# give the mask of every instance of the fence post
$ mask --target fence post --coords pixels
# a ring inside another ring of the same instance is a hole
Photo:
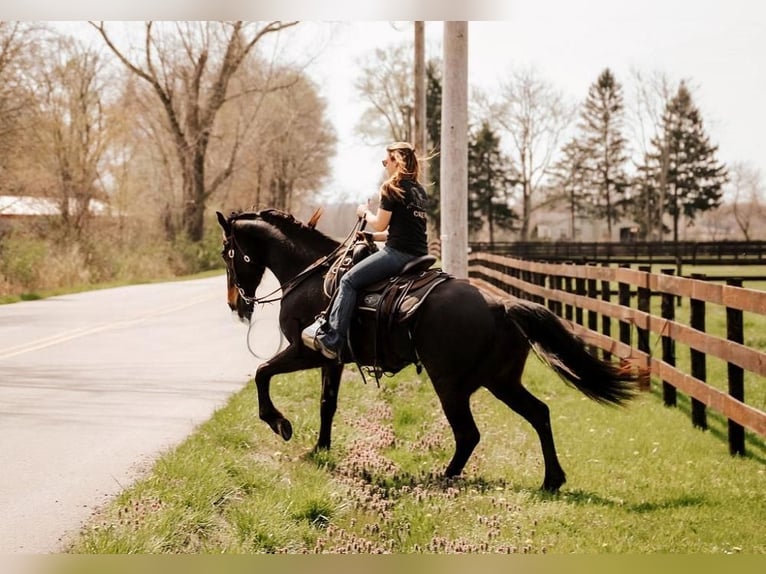
[[[534,283],[538,286],[545,287],[546,284],[547,274],[540,272],[534,274]],[[546,305],[546,299],[542,296],[536,296],[537,302],[542,305]]]
[[[534,299],[533,295],[529,291],[528,285],[532,282],[532,272],[528,270],[522,270],[521,275],[521,279],[525,284],[523,288],[522,294],[522,298],[528,301],[533,301]]]
[[[565,319],[571,322],[574,316],[574,306],[568,303],[564,307],[564,311]],[[573,282],[571,276],[566,276],[564,279],[564,288],[567,293],[572,294],[573,292]]]
[[[690,300],[690,326],[695,329],[704,333],[706,331],[705,312],[705,301],[692,298]],[[691,357],[691,375],[702,382],[706,382],[706,354],[703,352],[691,347],[690,351]],[[696,399],[692,398],[691,403],[692,410],[691,415],[693,425],[702,429],[707,429],[706,410],[705,404]],[[694,273],[690,276],[695,280],[705,280],[705,274]]]
[[[576,295],[580,296],[584,296],[586,294],[585,279],[581,277],[575,277],[575,291]],[[577,305],[575,307],[575,321],[580,325],[584,325],[583,320],[583,310],[581,306]]]
[[[601,281],[601,298],[603,301],[610,302],[611,298],[611,283],[607,278]],[[603,312],[602,317],[602,332],[606,337],[611,337],[611,319],[609,315]],[[605,360],[611,360],[611,352],[604,350],[603,355]],[[611,267],[608,262],[602,265],[607,268]]]
[[[520,280],[522,277],[522,271],[518,267],[514,267],[511,274],[515,279]],[[523,298],[521,289],[515,285],[512,290],[513,295],[518,298]]]
[[[626,307],[630,307],[630,300],[631,296],[629,284],[622,282],[618,282],[618,302],[620,306]],[[626,321],[619,321],[619,341],[630,346],[631,344],[631,324]],[[630,264],[621,264],[620,268],[630,268]]]
[[[675,295],[666,293],[661,293],[661,317],[668,321],[673,321],[675,318]],[[661,336],[662,344],[662,360],[671,366],[675,366],[675,341],[668,335],[664,334]],[[663,379],[662,383],[664,404],[667,406],[676,406],[677,400],[677,395],[676,388]],[[667,268],[660,271],[666,275],[672,275],[676,272],[674,268]]]
[[[727,323],[727,340],[740,344],[744,343],[743,313],[740,309],[726,308]],[[731,363],[727,363],[729,393],[731,397],[744,402],[744,368]],[[744,427],[729,419],[728,424],[729,446],[730,454],[745,455],[744,432]],[[727,286],[742,287],[743,282],[741,278],[731,278],[727,280]]]
[[[558,316],[561,316],[562,309],[562,304],[557,293],[548,300],[548,307],[552,312]],[[561,290],[561,276],[553,274],[548,276],[549,289],[558,292]]]
[[[638,349],[647,355],[647,371],[651,366],[651,355],[649,335],[650,330],[642,328],[636,328]],[[647,313],[651,313],[651,290],[647,287],[637,287],[637,304],[638,310]],[[642,381],[640,388],[643,390],[649,390],[651,383],[651,376]],[[647,273],[651,273],[651,266],[639,266],[639,271]]]
[[[598,332],[598,313],[592,310],[588,310],[588,329],[594,332]],[[597,298],[597,280],[593,279],[587,279],[587,295],[589,299],[596,300]],[[593,353],[598,353],[598,347],[592,344],[590,347]],[[593,266],[593,264],[589,264],[589,268]]]

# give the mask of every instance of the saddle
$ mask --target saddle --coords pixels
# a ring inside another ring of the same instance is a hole
[[[419,373],[421,368],[412,341],[410,323],[424,301],[436,286],[453,277],[439,268],[430,268],[437,261],[433,255],[425,255],[408,262],[399,274],[366,287],[358,295],[355,318],[352,322],[349,340],[353,360],[372,365],[372,371],[378,381],[383,373],[396,373],[410,363],[415,363]],[[338,287],[341,278],[352,266],[378,249],[373,242],[362,240],[338,258],[325,275],[324,286],[325,293],[332,298]],[[372,356],[362,352],[361,338],[374,340]]]

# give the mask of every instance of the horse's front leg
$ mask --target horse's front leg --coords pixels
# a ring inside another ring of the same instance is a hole
[[[290,422],[274,405],[270,396],[270,382],[272,377],[277,374],[287,373],[319,366],[320,362],[317,357],[313,357],[302,352],[301,344],[292,344],[269,360],[261,364],[256,371],[255,380],[259,406],[259,418],[267,423],[273,431],[287,441],[292,437],[292,426]]]
[[[260,419],[266,422],[276,434],[278,434],[287,442],[292,436],[292,426],[289,420],[283,416],[281,412],[274,406],[270,396],[270,382],[272,375],[266,363],[263,363],[256,372],[255,381],[258,396],[259,414]]]
[[[331,439],[332,425],[337,406],[338,392],[343,369],[343,365],[335,362],[322,366],[322,385],[320,411],[320,428],[318,440],[313,452],[321,450],[329,450],[331,443]]]

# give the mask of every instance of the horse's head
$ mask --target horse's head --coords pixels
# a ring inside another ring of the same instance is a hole
[[[243,225],[240,221],[252,221],[252,214],[242,214],[234,212],[227,218],[220,212],[216,212],[219,224],[223,231],[223,245],[221,255],[226,265],[227,285],[227,303],[231,310],[237,312],[240,319],[249,321],[253,312],[256,291],[263,277],[266,265],[261,252],[248,236],[242,232]]]
[[[267,268],[273,272],[283,289],[292,289],[294,279],[310,266],[339,247],[339,243],[320,232],[315,227],[322,210],[317,210],[306,225],[285,212],[277,209],[265,209],[260,211],[234,212],[227,218],[217,211],[218,221],[223,231],[223,249],[222,254],[227,270],[228,292],[227,298],[229,307],[243,319],[249,320],[252,315],[254,303],[259,302],[254,296]]]
[[[222,256],[226,264],[227,278],[227,303],[244,320],[250,320],[256,300],[255,293],[262,280],[266,268],[270,268],[283,283],[287,281],[320,255],[331,251],[338,243],[314,229],[323,210],[318,209],[305,225],[289,214],[275,209],[266,209],[261,211],[233,212],[227,217],[216,211],[218,221],[223,231],[223,243]],[[279,278],[279,271],[284,271],[285,277]]]

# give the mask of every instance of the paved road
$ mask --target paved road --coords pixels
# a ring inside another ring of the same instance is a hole
[[[234,319],[225,303],[225,278],[219,276],[198,280],[117,288],[0,306],[0,554],[57,552],[95,509],[134,481],[158,455],[182,441],[194,428],[246,384],[260,362],[247,351],[247,327]],[[251,343],[256,353],[268,356],[278,345],[277,304],[260,309]],[[265,292],[277,286],[271,275],[262,287]]]

